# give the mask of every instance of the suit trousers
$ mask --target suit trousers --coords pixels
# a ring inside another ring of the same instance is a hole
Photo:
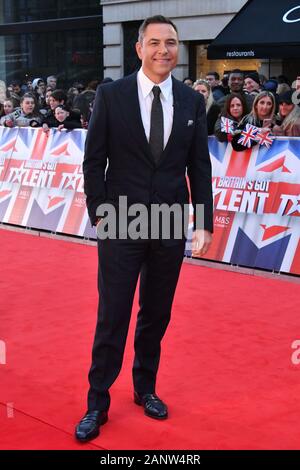
[[[92,363],[89,374],[88,409],[104,411],[109,409],[110,403],[109,389],[116,379],[121,369],[134,296],[140,274],[139,304],[140,308],[137,319],[134,344],[135,354],[132,372],[134,389],[139,394],[151,393],[155,392],[156,378],[160,358],[161,342],[170,320],[172,304],[183,259],[185,244],[181,239],[174,246],[165,246],[158,240],[98,240],[98,280],[99,298],[98,317],[92,353]]]

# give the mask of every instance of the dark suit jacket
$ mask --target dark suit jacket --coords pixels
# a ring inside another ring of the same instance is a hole
[[[188,203],[189,195],[186,180],[186,168],[189,177],[191,194],[193,204],[205,204],[205,229],[213,232],[212,211],[211,166],[207,143],[206,114],[204,100],[201,95],[172,77],[173,83],[174,114],[172,132],[158,164],[155,164],[145,134],[140,112],[137,84],[137,73],[127,77],[98,87],[92,115],[89,125],[83,166],[84,178],[84,186],[91,223],[95,225],[97,208],[101,203],[108,202],[117,203],[119,195],[127,195],[128,204],[141,203],[147,206],[153,203],[159,204]],[[109,165],[106,172],[107,161]]]

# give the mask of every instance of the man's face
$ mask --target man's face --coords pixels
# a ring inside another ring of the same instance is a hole
[[[232,92],[238,92],[242,91],[243,87],[244,81],[243,75],[236,73],[231,73],[229,77],[229,81],[228,83],[229,87]]]
[[[46,86],[45,87],[45,83],[43,81],[39,81],[38,84],[38,88],[44,91]]]
[[[57,82],[56,78],[52,77],[53,78],[48,78],[47,81],[47,85],[49,86],[54,90],[56,88],[56,84]]]
[[[211,87],[212,88],[213,88],[219,84],[218,79],[217,81],[214,75],[207,75],[206,77],[206,81],[208,82]]]
[[[18,84],[13,84],[12,86],[13,92],[18,93],[21,91],[20,85]]]
[[[178,57],[178,39],[177,34],[173,27],[169,24],[161,23],[148,25],[144,33],[144,36],[142,42],[137,42],[136,49],[138,56],[142,62],[142,69],[146,76],[155,83],[159,83],[165,80],[169,75],[172,69],[176,66]]]

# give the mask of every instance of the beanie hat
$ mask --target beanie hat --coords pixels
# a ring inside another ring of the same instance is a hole
[[[293,104],[293,102],[292,98],[294,91],[292,90],[290,90],[286,92],[279,95],[279,100],[278,98],[279,103]]]
[[[260,81],[259,76],[257,72],[250,72],[245,75],[245,79],[249,78],[256,82],[256,83],[260,85],[261,84]]]
[[[269,79],[264,83],[263,88],[264,90],[269,91],[276,93],[277,88],[278,84],[278,82],[277,81],[273,79]]]

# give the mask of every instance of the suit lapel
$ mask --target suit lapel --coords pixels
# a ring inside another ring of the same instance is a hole
[[[137,83],[137,73],[127,77],[127,81],[122,90],[122,98],[120,101],[120,105],[123,115],[124,121],[137,144],[140,149],[140,154],[151,166],[155,166],[155,165],[145,133],[140,110]]]
[[[173,88],[172,86],[173,96],[173,111],[174,109],[172,130],[165,148],[157,165],[160,166],[167,156],[169,149],[172,145],[176,136],[180,135],[180,117],[183,111],[184,107],[184,101],[181,96],[180,89],[176,80],[172,75]]]

